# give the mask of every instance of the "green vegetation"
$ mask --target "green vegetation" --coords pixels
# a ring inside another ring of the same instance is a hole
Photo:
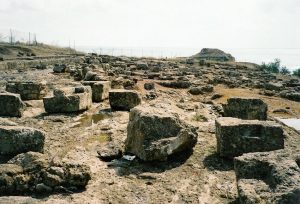
[[[297,69],[293,71],[293,75],[298,76],[296,77],[300,77],[300,68]]]
[[[288,67],[283,66],[285,67],[281,67],[280,72],[282,74],[286,75],[290,74],[290,71],[286,68]]]
[[[281,60],[277,58],[277,59],[274,60],[274,62],[271,62],[267,64],[263,62],[260,66],[261,69],[272,73],[291,74],[290,73],[290,72],[285,66],[281,66]]]
[[[193,116],[192,120],[200,122],[206,122],[209,120],[204,116],[202,115],[197,113],[197,114]]]

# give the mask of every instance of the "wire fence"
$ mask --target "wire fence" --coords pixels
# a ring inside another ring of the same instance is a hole
[[[151,47],[143,47],[145,48],[137,47],[106,47],[82,46],[78,46],[77,49],[84,52],[89,53],[94,53],[106,55],[117,56],[121,56],[142,57],[151,57],[164,58],[166,57],[170,58],[179,57],[190,56],[194,53],[197,52],[193,49],[187,49],[173,48]]]
[[[37,45],[37,37],[36,33],[32,32],[26,32],[13,29],[0,29],[0,42],[3,42],[13,44],[22,44],[20,43],[31,45]]]

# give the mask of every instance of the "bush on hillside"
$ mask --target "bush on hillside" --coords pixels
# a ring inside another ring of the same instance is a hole
[[[293,75],[300,77],[300,68],[297,69],[293,71]]]
[[[275,62],[271,62],[267,64],[263,62],[260,66],[261,69],[272,73],[291,74],[290,73],[290,72],[285,66],[281,66],[281,60],[277,58],[273,61]]]
[[[280,72],[282,74],[286,75],[290,74],[290,71],[286,68],[288,67],[283,66],[285,67],[281,67]]]

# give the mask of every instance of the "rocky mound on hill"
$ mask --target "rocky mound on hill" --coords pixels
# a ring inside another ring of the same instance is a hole
[[[235,58],[230,54],[218,49],[204,48],[200,51],[200,52],[193,56],[191,57],[196,58],[201,60],[205,60],[222,61],[235,61]]]

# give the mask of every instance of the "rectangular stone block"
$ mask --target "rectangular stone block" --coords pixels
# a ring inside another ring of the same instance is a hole
[[[91,86],[92,90],[92,98],[93,102],[100,102],[106,99],[108,99],[109,95],[109,92],[111,88],[111,84],[110,81],[87,81],[83,82],[83,85],[90,86]]]
[[[0,93],[0,116],[6,116],[17,117],[21,117],[26,107],[26,106],[21,99],[19,94],[7,93]]]
[[[234,118],[226,117],[222,117],[217,119],[215,123],[216,127],[217,151],[222,157],[227,157],[231,158],[233,157],[242,155],[243,153],[254,152],[259,152],[270,151],[284,148],[284,139],[282,127],[278,124],[272,121],[245,120]]]
[[[112,110],[119,111],[128,111],[141,103],[141,98],[137,91],[132,90],[128,90],[117,89],[109,91],[109,102]]]
[[[22,100],[39,100],[43,98],[46,94],[46,83],[44,82],[38,82],[24,81],[26,82],[20,81],[17,81],[13,82],[8,82],[8,84],[6,86],[6,91],[13,93],[21,94],[20,95]]]
[[[267,120],[267,112],[268,108],[267,104],[262,101],[261,99],[255,98],[242,98],[235,97],[227,99],[227,104],[223,105],[224,112],[224,116],[227,117],[233,117],[248,120]]]
[[[92,94],[91,87],[87,86],[82,86],[84,87],[74,87],[59,89],[54,90],[53,95],[55,96],[48,97],[44,97],[43,99],[44,105],[46,112],[51,113],[63,113],[76,112],[86,110],[90,108],[92,104]]]

